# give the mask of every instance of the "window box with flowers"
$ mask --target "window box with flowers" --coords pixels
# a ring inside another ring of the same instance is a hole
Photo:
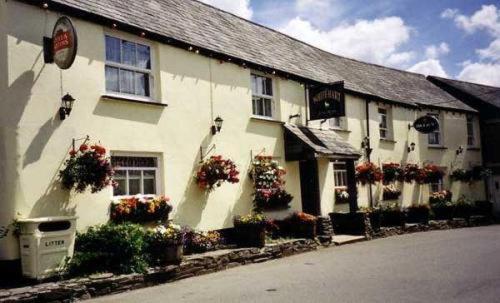
[[[96,144],[91,146],[83,144],[76,150],[74,149],[70,151],[70,158],[65,163],[65,168],[59,172],[59,178],[64,188],[68,190],[75,189],[76,192],[81,193],[85,191],[89,186],[92,193],[96,193],[108,186],[115,185],[113,178],[114,172],[110,160],[106,155],[106,148]]]
[[[380,168],[375,164],[371,162],[363,162],[356,167],[356,180],[363,185],[370,184],[375,184],[376,182],[380,182],[383,178],[383,174]]]
[[[232,183],[234,184],[239,182],[239,177],[238,179],[239,172],[234,162],[228,159],[224,159],[222,156],[218,155],[219,156],[212,156],[208,159],[202,162],[194,178],[200,189],[201,189],[207,192],[210,192],[221,186],[225,182]]]
[[[402,193],[395,185],[391,184],[383,187],[383,199],[384,201],[393,200],[398,200]]]
[[[180,226],[171,223],[166,225],[160,225],[154,228],[147,230],[144,241],[145,243],[145,251],[147,254],[148,264],[155,266],[161,266],[171,264],[179,264],[182,262],[183,252],[183,235]]]
[[[159,196],[155,197],[138,195],[133,197],[120,199],[112,202],[110,212],[111,221],[117,223],[129,222],[140,223],[145,223],[158,221],[167,222],[169,215],[172,210],[172,206],[168,197],[164,196]]]
[[[267,218],[263,214],[259,213],[255,213],[249,215],[234,217],[234,224],[236,231],[236,237],[237,243],[239,247],[265,247],[266,227],[268,223]]]
[[[284,176],[286,173],[285,169],[279,165],[279,163],[270,156],[255,156],[250,172],[250,176],[254,183],[254,187],[255,191],[254,196],[254,207],[255,211],[281,209],[286,209],[290,207],[289,205],[294,197],[284,190],[285,181]]]

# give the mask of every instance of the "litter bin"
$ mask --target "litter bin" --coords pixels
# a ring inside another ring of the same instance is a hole
[[[20,225],[20,247],[22,270],[25,277],[41,280],[54,275],[60,270],[67,257],[72,257],[74,249],[75,236],[76,230],[76,221],[77,217],[45,217],[43,218],[22,219],[18,221]]]

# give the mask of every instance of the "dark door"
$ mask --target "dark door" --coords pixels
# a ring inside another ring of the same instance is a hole
[[[320,191],[318,175],[318,164],[316,159],[312,159],[310,160],[300,161],[299,167],[300,169],[300,180],[301,188],[302,206],[303,212],[317,216],[321,215],[320,204]]]

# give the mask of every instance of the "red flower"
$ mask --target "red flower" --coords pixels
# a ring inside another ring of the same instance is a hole
[[[88,150],[89,149],[88,145],[84,144],[82,144],[79,148],[80,152],[84,152]]]
[[[74,157],[77,153],[77,151],[73,149],[69,152],[69,153],[71,157]]]

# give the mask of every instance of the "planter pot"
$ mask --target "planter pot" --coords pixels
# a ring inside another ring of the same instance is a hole
[[[366,230],[365,217],[368,214],[361,212],[357,212],[355,213],[331,213],[329,214],[331,218],[333,226],[334,232],[336,234],[364,235],[366,234]]]
[[[380,211],[374,211],[369,213],[370,223],[373,231],[377,232],[380,231],[381,225],[381,215]]]
[[[392,211],[382,211],[381,214],[381,226],[385,227],[402,226],[404,225],[404,213],[398,210],[394,211],[390,210]]]
[[[297,238],[301,238],[312,239],[316,238],[317,233],[316,232],[316,222],[312,222],[314,223],[301,223],[294,226],[294,236]]]
[[[453,207],[451,206],[432,206],[432,210],[434,219],[439,220],[451,220],[453,215]]]
[[[430,210],[426,208],[409,208],[407,209],[406,218],[406,222],[409,223],[413,223],[428,224],[430,215]]]
[[[468,220],[472,214],[473,207],[471,206],[473,205],[463,204],[457,204],[454,208],[453,213],[453,217],[456,218],[462,218]]]
[[[235,227],[236,231],[237,245],[240,247],[265,247],[265,227],[262,225],[253,225],[249,224],[247,225],[239,225]]]
[[[169,246],[166,248],[165,257],[165,263],[168,264],[179,264],[182,262],[183,254],[183,246],[181,245],[172,245],[174,246]]]

